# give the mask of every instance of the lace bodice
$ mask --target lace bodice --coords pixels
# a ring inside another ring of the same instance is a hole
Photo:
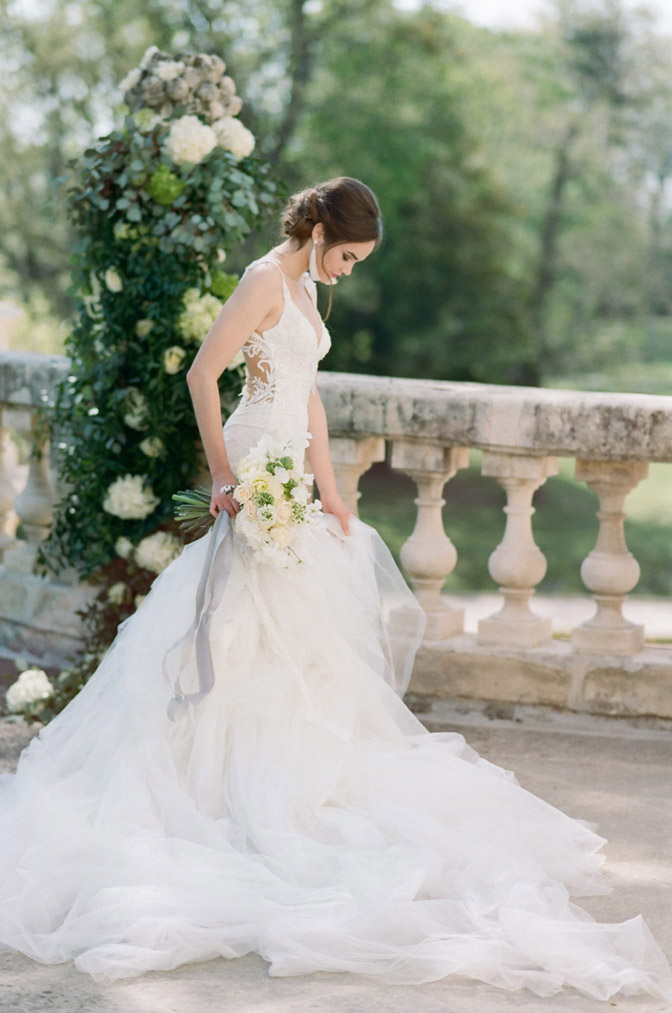
[[[281,276],[284,302],[281,316],[278,322],[261,334],[254,331],[242,347],[246,370],[245,382],[238,405],[227,421],[226,428],[239,423],[257,426],[266,430],[271,428],[283,434],[291,435],[307,428],[307,402],[314,383],[319,361],[325,356],[331,345],[329,332],[320,317],[321,334],[318,342],[315,326],[293,300],[286,278],[275,255],[271,252],[248,265],[243,276],[258,264],[264,262],[274,264]],[[317,302],[315,284],[306,272],[302,277],[314,306]]]

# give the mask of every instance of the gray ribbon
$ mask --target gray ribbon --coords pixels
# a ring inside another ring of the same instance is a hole
[[[186,714],[190,705],[195,706],[210,692],[214,684],[215,676],[209,641],[209,627],[212,614],[222,595],[215,596],[217,574],[228,579],[233,555],[233,532],[228,513],[222,509],[211,526],[208,536],[209,542],[196,594],[194,620],[185,634],[172,644],[164,656],[162,670],[164,677],[171,681],[169,658],[178,651],[177,677],[174,682],[174,695],[168,705],[167,712],[171,722]],[[195,655],[199,689],[196,693],[185,694],[181,688],[180,677],[194,651]]]

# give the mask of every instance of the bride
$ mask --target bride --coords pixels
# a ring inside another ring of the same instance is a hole
[[[158,576],[136,613],[120,624],[114,643],[81,693],[25,747],[15,774],[0,778],[0,946],[47,964],[68,961],[101,982],[218,957],[261,954],[271,975],[297,975],[321,970],[358,972],[386,983],[424,983],[456,973],[512,991],[525,987],[543,998],[569,986],[598,1001],[642,991],[672,999],[672,970],[640,914],[622,923],[598,923],[570,897],[611,892],[602,874],[604,837],[521,787],[513,774],[481,758],[458,733],[429,733],[402,702],[426,617],[376,531],[349,512],[337,492],[316,373],[331,340],[317,309],[315,280],[330,286],[372,254],[381,236],[380,212],[374,194],[357,180],[342,176],[291,197],[283,217],[285,241],[249,266],[194,359],[187,379],[212,478],[212,527]],[[301,566],[280,570],[243,552],[235,521],[242,505],[233,497],[239,463],[266,433],[306,448],[323,508],[300,535]],[[242,348],[247,380],[239,403],[222,429],[217,378]]]

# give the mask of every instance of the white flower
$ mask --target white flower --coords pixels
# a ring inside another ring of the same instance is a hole
[[[139,66],[141,69],[145,69],[151,61],[155,53],[159,51],[157,46],[153,45],[148,47],[143,56],[140,62]]]
[[[123,416],[123,420],[130,428],[141,431],[149,427],[149,406],[147,400],[140,390],[136,387],[130,385],[127,389],[125,401],[126,412]]]
[[[197,288],[186,290],[184,297],[184,304],[185,308],[178,321],[181,330],[185,337],[203,341],[222,308],[222,303],[212,295],[208,294],[201,295]]]
[[[168,153],[174,163],[198,163],[210,153],[217,144],[217,136],[212,127],[202,123],[196,116],[186,115],[174,122],[164,143]]]
[[[276,467],[274,470],[274,477],[283,485],[288,482],[290,477],[288,471],[283,467]]]
[[[156,70],[157,77],[166,82],[175,79],[184,71],[185,67],[184,63],[181,61],[176,61],[168,60],[159,64]]]
[[[289,545],[291,540],[291,535],[288,529],[283,526],[274,526],[269,529],[270,538],[277,544],[282,547],[285,547]]]
[[[269,527],[275,523],[277,516],[275,507],[271,504],[264,504],[259,506],[257,514],[260,523],[267,527]]]
[[[136,609],[140,606],[147,596],[146,594],[136,594],[135,599],[134,597],[134,602]]]
[[[127,585],[122,581],[117,581],[108,588],[107,595],[108,601],[113,604],[119,605],[123,603],[126,595]]]
[[[146,456],[154,458],[160,456],[164,449],[164,444],[160,437],[156,436],[151,436],[144,439],[139,445],[141,450]]]
[[[130,539],[125,536],[120,536],[115,543],[115,551],[118,557],[125,559],[128,559],[133,549],[133,544]]]
[[[226,259],[226,252],[224,249],[220,248],[217,251],[217,258],[219,263],[223,263]]]
[[[115,267],[109,267],[105,273],[105,283],[109,291],[117,293],[123,290],[123,282],[120,274]]]
[[[53,685],[43,670],[37,669],[28,669],[21,673],[17,680],[10,686],[5,695],[8,708],[10,712],[16,713],[24,710],[26,705],[53,696]]]
[[[141,76],[141,70],[138,68],[132,68],[124,79],[120,82],[119,87],[122,93],[129,91],[135,87],[139,81]]]
[[[212,127],[219,145],[231,151],[238,160],[251,154],[255,146],[255,137],[239,120],[232,116],[227,116],[213,122]]]
[[[155,326],[155,324],[153,320],[145,318],[137,321],[135,327],[136,335],[141,338],[147,336]]]
[[[153,512],[160,502],[159,498],[155,495],[151,486],[145,487],[145,481],[144,476],[127,474],[118,478],[110,484],[103,502],[103,508],[106,512],[123,519],[143,519]]]
[[[164,351],[164,369],[166,373],[175,375],[182,368],[183,362],[186,356],[186,351],[180,346],[174,345]]]
[[[153,534],[142,539],[135,550],[134,558],[138,565],[157,574],[161,572],[175,559],[180,555],[184,544],[172,533],[164,531],[158,531]]]

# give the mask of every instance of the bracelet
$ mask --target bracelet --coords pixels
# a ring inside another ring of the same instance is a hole
[[[220,488],[219,492],[228,495],[232,494],[236,487],[235,485],[230,484],[226,484]]]

